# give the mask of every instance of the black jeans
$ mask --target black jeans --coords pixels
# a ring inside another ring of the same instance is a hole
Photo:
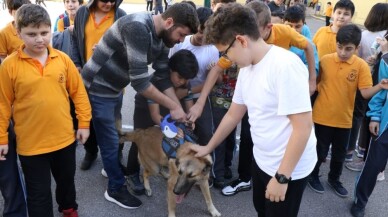
[[[77,209],[75,184],[74,183],[74,179],[76,167],[75,159],[76,141],[74,143],[60,150],[45,154],[30,156],[23,156],[19,155],[19,157],[25,177],[27,194],[27,202],[29,217],[53,217],[53,209],[51,189],[51,173],[56,181],[56,200],[59,206],[58,211],[60,211],[72,208]]]
[[[4,200],[3,217],[27,217],[27,208],[23,190],[21,177],[20,177],[17,163],[16,144],[15,135],[13,129],[12,123],[11,123],[8,130],[8,153],[5,161],[0,161],[0,190],[3,196]]]
[[[365,122],[367,118],[365,116],[368,106],[368,100],[364,99],[359,91],[357,91],[354,108],[353,115],[352,127],[350,135],[349,143],[347,148],[348,152],[353,151],[354,151],[356,146],[357,140],[360,147],[365,148],[366,144],[365,139],[367,139],[369,144],[370,136],[364,139],[364,137],[368,135],[369,129],[369,120],[367,123],[367,127],[362,127]],[[367,130],[367,132],[363,131]]]
[[[332,145],[331,152],[332,154],[330,164],[330,171],[328,175],[329,179],[333,181],[339,181],[340,176],[341,176],[347,150],[347,146],[349,139],[351,129],[331,127],[318,124],[315,124],[315,132],[317,140],[317,147],[316,145],[318,160],[313,171],[311,175],[318,178],[319,172],[319,168],[322,163],[326,159],[330,145]]]
[[[369,148],[368,155],[367,155],[364,167],[356,184],[355,195],[356,195],[355,200],[355,205],[361,208],[365,208],[369,198],[373,191],[376,184],[376,179],[378,174],[383,171],[387,163],[388,157],[388,130],[385,130],[382,135],[372,142]]]
[[[254,160],[253,167],[252,175],[253,187],[253,201],[254,205],[259,217],[286,217],[297,217],[299,211],[300,205],[302,199],[303,193],[307,183],[307,178],[297,180],[293,180],[287,184],[288,186],[284,201],[280,202],[272,202],[268,199],[265,198],[265,194],[266,188],[269,182],[272,177],[267,174],[259,168]]]
[[[253,153],[253,142],[251,137],[250,126],[249,122],[248,121],[248,113],[246,113],[243,118],[241,124],[240,142],[239,153],[239,161],[238,168],[239,178],[245,182],[248,182],[252,177],[252,172],[251,167],[252,169]]]
[[[230,167],[231,166],[231,162],[233,158],[233,154],[236,141],[235,136],[236,138],[236,127],[217,147],[214,151],[214,166],[213,164],[214,177],[219,181],[220,181],[224,180],[225,170],[226,167]],[[215,129],[217,129],[222,119],[228,110],[224,108],[213,107],[213,120]]]

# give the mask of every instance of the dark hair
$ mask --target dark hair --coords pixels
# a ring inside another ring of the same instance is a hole
[[[205,25],[205,41],[209,44],[219,44],[226,45],[232,42],[236,35],[246,35],[252,39],[255,40],[259,39],[260,35],[258,28],[257,22],[257,18],[254,11],[237,3],[229,3],[224,6],[218,9],[208,20]]]
[[[237,1],[235,0],[212,0],[213,5],[214,4],[221,3],[226,3],[224,4],[230,3],[234,3]]]
[[[81,5],[85,2],[83,0],[78,0],[79,4]],[[64,4],[66,0],[63,0]],[[70,1],[71,1],[72,0],[70,0]]]
[[[360,44],[361,38],[362,33],[360,28],[353,24],[349,24],[342,27],[341,27],[337,33],[336,38],[337,43],[344,45],[347,44],[353,44],[357,47]]]
[[[17,30],[19,31],[24,27],[28,27],[31,23],[34,27],[38,27],[43,24],[51,27],[51,24],[50,17],[47,11],[41,6],[33,4],[24,4],[17,10],[16,15],[15,21]]]
[[[284,19],[285,13],[285,11],[277,10],[271,13],[271,17],[279,17],[280,19]]]
[[[327,4],[331,5],[332,3],[331,2],[327,2]]]
[[[205,27],[205,23],[212,14],[213,13],[211,9],[206,7],[200,7],[202,8],[198,8],[197,11],[198,16],[200,25],[200,29],[203,30]]]
[[[252,1],[245,5],[245,7],[252,9],[256,14],[259,26],[261,27],[265,26],[269,23],[271,22],[271,13],[269,8],[265,3],[257,1]]]
[[[22,5],[26,4],[30,4],[31,3],[30,0],[6,0],[5,4],[9,11],[10,10],[15,10],[19,9]]]
[[[384,30],[388,29],[388,4],[386,3],[376,3],[371,9],[364,23],[365,28],[369,31],[371,32],[375,32]]]
[[[355,7],[352,1],[350,0],[341,0],[337,2],[334,7],[334,11],[337,11],[335,10],[342,8],[340,9],[350,10],[351,12],[351,16],[353,17],[355,11]]]
[[[290,7],[285,11],[284,20],[290,22],[297,22],[302,21],[304,24],[305,20],[305,14],[303,10],[299,7],[297,6],[293,6],[291,7]]]
[[[187,3],[176,3],[171,6],[161,15],[164,20],[169,19],[167,18],[172,18],[175,26],[185,26],[189,28],[191,32],[191,33],[195,34],[197,31],[199,24],[199,22],[196,10],[189,4]]]
[[[192,1],[188,0],[184,0],[180,2],[182,3],[186,3],[192,6],[192,8],[193,6],[195,10],[196,8],[196,4]]]
[[[194,54],[190,51],[185,49],[182,49],[172,55],[169,60],[168,65],[170,69],[171,70],[176,72],[185,79],[190,79],[194,78],[197,74],[199,69],[198,62]]]

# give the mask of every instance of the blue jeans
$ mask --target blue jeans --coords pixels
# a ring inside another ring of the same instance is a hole
[[[124,175],[120,167],[119,162],[118,156],[119,142],[119,138],[116,127],[116,117],[118,117],[121,109],[123,96],[121,95],[115,98],[108,98],[89,95],[89,98],[92,108],[93,125],[96,133],[97,142],[100,149],[100,152],[103,163],[104,168],[109,178],[108,185],[108,190],[116,191],[124,185],[125,181]]]

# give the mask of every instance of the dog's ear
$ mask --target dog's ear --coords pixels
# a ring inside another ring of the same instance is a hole
[[[212,165],[212,161],[210,155],[208,155],[202,158],[202,159],[205,165],[205,166],[202,172],[205,174],[209,173],[211,169]]]

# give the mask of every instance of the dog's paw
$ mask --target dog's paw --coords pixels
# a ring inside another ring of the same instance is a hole
[[[145,189],[145,192],[146,196],[151,197],[152,195],[152,190],[150,189]]]
[[[210,214],[211,212],[212,217],[221,217],[221,215],[215,207],[211,208],[213,209],[209,209]]]

